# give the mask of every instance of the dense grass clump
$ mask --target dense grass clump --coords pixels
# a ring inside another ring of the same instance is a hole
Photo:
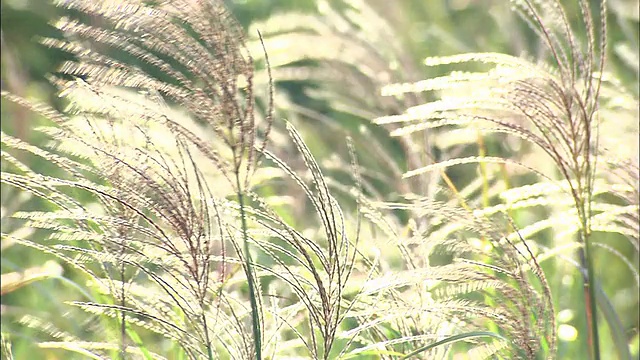
[[[275,14],[244,31],[221,1],[111,1],[57,0],[65,15],[54,24],[61,36],[41,37],[39,43],[69,56],[49,78],[65,106],[29,99],[12,88],[1,93],[10,115],[26,110],[38,118],[30,140],[7,126],[2,132],[3,259],[11,259],[14,249],[47,256],[45,265],[9,272],[3,267],[3,350],[6,358],[43,358],[244,359],[461,359],[546,359],[576,357],[632,359],[637,353],[638,268],[640,219],[638,148],[638,94],[618,74],[639,69],[626,51],[625,65],[608,66],[608,4],[582,0],[510,1],[523,23],[509,26],[536,40],[538,56],[514,56],[496,52],[434,53],[416,63],[416,46],[402,34],[402,24],[360,1],[318,2],[317,12]],[[52,293],[57,311],[24,311],[12,295],[54,279],[74,293]],[[614,282],[606,267],[625,273]],[[567,330],[580,330],[568,341]]]

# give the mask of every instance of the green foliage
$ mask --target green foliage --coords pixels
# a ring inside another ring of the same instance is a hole
[[[57,0],[63,15],[38,42],[65,57],[49,80],[63,101],[39,101],[5,70],[2,144],[3,356],[43,358],[238,359],[337,359],[454,358],[485,359],[600,358],[637,356],[639,238],[638,93],[627,75],[638,75],[637,36],[627,30],[632,19],[619,10],[623,2],[612,1],[613,16],[604,2],[511,0],[522,23],[494,8],[500,18],[478,37],[484,51],[517,49],[539,55],[518,57],[498,52],[477,52],[457,31],[489,18],[455,2],[434,2],[426,19],[434,21],[429,34],[441,43],[428,52],[408,31],[421,6],[413,4],[415,13],[356,0],[290,4],[285,12],[268,14],[267,8],[233,5],[238,15],[252,13],[246,34],[221,1],[105,1]],[[531,42],[503,42],[506,31]],[[34,254],[31,261],[19,260],[20,254]],[[456,18],[471,21],[454,28]]]

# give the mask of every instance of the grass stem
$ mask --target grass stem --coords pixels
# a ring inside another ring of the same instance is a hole
[[[237,194],[240,212],[245,257],[246,271],[252,315],[252,325],[256,358],[257,360],[261,360],[261,335],[259,313],[255,290],[255,281],[253,278],[251,254],[250,253],[248,238],[248,228],[247,224],[244,200],[244,196],[241,185],[239,174],[236,174]]]

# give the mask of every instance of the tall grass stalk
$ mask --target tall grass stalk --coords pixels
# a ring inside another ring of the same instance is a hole
[[[247,278],[247,283],[249,291],[249,298],[251,305],[253,339],[255,350],[255,355],[258,360],[262,359],[261,350],[261,342],[260,319],[258,305],[256,297],[260,295],[256,293],[256,288],[255,281],[253,277],[253,266],[249,243],[247,221],[247,215],[245,211],[245,207],[244,194],[242,190],[239,176],[236,176],[238,189],[237,195],[240,212],[241,225],[244,249],[245,266],[245,271]],[[212,355],[209,356],[213,359]]]

